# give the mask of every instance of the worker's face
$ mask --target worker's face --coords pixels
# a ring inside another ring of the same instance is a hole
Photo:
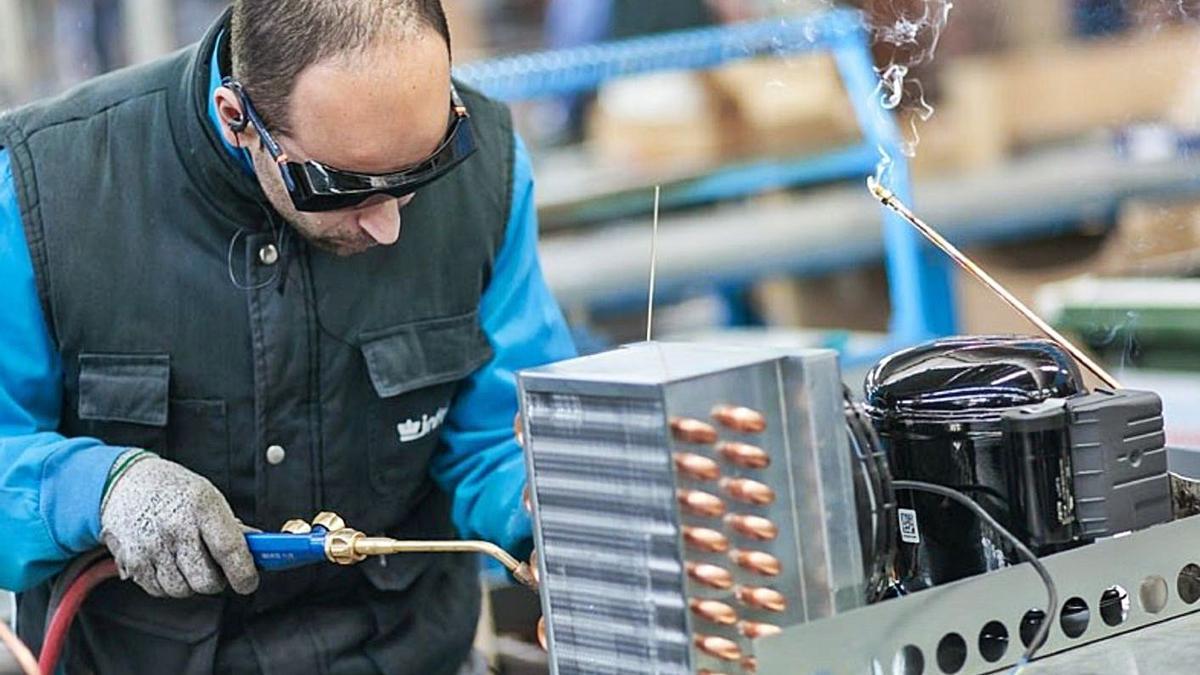
[[[420,162],[436,150],[447,132],[450,107],[450,59],[446,43],[433,29],[424,29],[400,40],[385,40],[365,53],[349,55],[316,63],[299,74],[290,101],[290,133],[272,134],[293,162],[313,160],[338,169],[370,174],[395,172]],[[414,197],[396,198],[383,195],[372,197],[353,209],[308,214],[295,209],[286,189],[279,169],[255,137],[245,145],[250,149],[262,188],[274,208],[314,245],[342,256],[360,253],[374,246],[395,244],[401,234],[401,209]]]

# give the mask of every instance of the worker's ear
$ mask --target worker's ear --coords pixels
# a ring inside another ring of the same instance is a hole
[[[220,121],[220,131],[224,138],[229,144],[240,148],[249,147],[250,136],[256,135],[255,131],[249,124],[239,99],[233,90],[226,86],[219,86],[213,94],[217,115]]]

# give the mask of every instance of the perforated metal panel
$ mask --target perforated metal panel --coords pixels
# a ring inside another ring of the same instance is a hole
[[[786,630],[782,635],[759,642],[760,675],[903,675],[949,673],[1008,673],[1016,662],[1037,625],[1029,620],[1038,616],[1046,602],[1045,591],[1035,572],[1026,564],[945,585]],[[1040,656],[1045,657],[1112,638],[1200,610],[1200,518],[1193,517],[1042,558],[1057,585],[1062,607],[1052,621],[1049,639]],[[1181,659],[1172,669],[1142,670],[1114,662],[1105,670],[1055,669],[1056,658],[1050,658],[1046,666],[1030,668],[1029,673],[1049,672],[1171,675],[1196,672],[1196,663]]]

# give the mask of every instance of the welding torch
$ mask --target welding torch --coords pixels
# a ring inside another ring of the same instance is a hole
[[[263,571],[277,572],[318,564],[356,565],[369,557],[399,554],[428,553],[482,553],[500,562],[519,583],[536,592],[538,584],[536,571],[527,563],[519,561],[500,547],[488,542],[447,540],[417,541],[368,536],[362,532],[348,527],[341,517],[331,512],[322,512],[310,523],[297,519],[286,522],[279,532],[251,532],[246,534],[246,542],[257,567]],[[38,670],[32,670],[28,659],[17,658],[27,673],[49,675],[55,671],[71,625],[84,600],[96,586],[118,575],[115,561],[101,549],[72,563],[56,583],[48,608],[43,647],[37,662]],[[0,637],[7,644],[8,636],[0,630]],[[20,649],[13,649],[14,654],[20,654]]]
[[[281,571],[324,562],[342,565],[355,565],[368,557],[398,554],[423,553],[479,553],[489,556],[504,565],[517,581],[533,590],[537,590],[537,582],[529,564],[519,561],[500,547],[488,542],[444,540],[414,541],[368,536],[360,531],[348,528],[341,517],[331,512],[322,512],[310,523],[297,519],[286,522],[278,533],[250,533],[246,535],[247,544],[258,568],[267,571]]]

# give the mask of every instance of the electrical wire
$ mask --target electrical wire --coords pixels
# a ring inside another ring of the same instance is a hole
[[[999,524],[986,510],[966,495],[956,490],[943,486],[925,482],[905,480],[897,480],[892,483],[894,489],[929,493],[947,498],[965,507],[1009,542],[1022,558],[1029,562],[1042,580],[1046,588],[1048,599],[1045,617],[1026,650],[1011,673],[1017,673],[1032,660],[1036,652],[1047,640],[1052,622],[1052,617],[1056,616],[1058,604],[1058,593],[1055,583],[1044,565],[1021,540]]]
[[[849,440],[856,459],[862,466],[867,478],[875,521],[870,549],[864,553],[871,565],[868,582],[869,591],[868,602],[874,602],[884,596],[892,580],[896,548],[894,522],[897,503],[892,485],[891,471],[881,441],[861,405],[855,401],[849,387],[843,387],[844,404]]]
[[[279,256],[274,272],[265,280],[256,284],[245,284],[239,281],[234,272],[233,259],[237,242],[244,234],[245,229],[239,229],[230,240],[227,252],[227,272],[232,285],[239,290],[248,292],[261,290],[275,284],[282,289],[288,278],[288,272],[293,254],[288,239],[295,236],[287,223],[280,225],[276,220],[276,215],[272,208],[260,202],[258,205],[267,221]],[[307,280],[302,276],[301,282],[305,287],[301,294],[305,306],[312,312],[319,331],[332,340],[352,349],[358,349],[360,345],[330,330],[323,321],[315,299],[310,296]]]

